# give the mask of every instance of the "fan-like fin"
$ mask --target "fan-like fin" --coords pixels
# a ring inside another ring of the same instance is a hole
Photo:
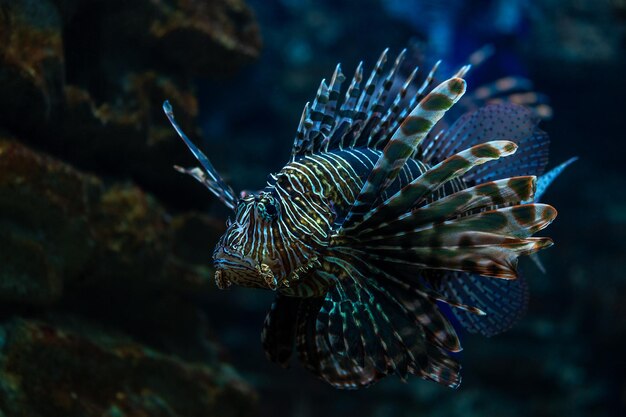
[[[517,148],[513,142],[505,141],[496,141],[478,145],[454,155],[433,167],[408,184],[376,208],[365,215],[362,221],[350,230],[344,229],[344,233],[355,234],[360,230],[383,223],[388,219],[395,219],[412,209],[447,182],[466,173],[471,169],[482,164],[514,153]]]
[[[367,256],[348,248],[334,248],[334,251],[348,257],[351,265],[365,271],[364,275],[377,277],[377,290],[388,299],[397,301],[395,309],[399,307],[402,312],[413,321],[414,325],[422,327],[428,340],[432,343],[448,350],[456,352],[461,350],[460,343],[454,329],[436,307],[436,301],[453,302],[448,300],[442,300],[442,296],[433,292],[428,288],[416,284],[414,279],[404,280],[386,271],[367,261]],[[480,314],[480,312],[470,307],[454,303],[458,307],[472,310],[474,314]]]
[[[485,315],[475,315],[459,309],[452,309],[452,312],[464,328],[472,333],[478,333],[490,337],[508,330],[524,315],[528,304],[528,283],[522,274],[516,280],[499,280],[472,274],[468,274],[456,272],[447,272],[439,274],[433,274],[429,281],[434,288],[448,299],[461,303],[465,303],[476,306],[486,313]]]
[[[446,351],[459,351],[460,346],[454,329],[428,296],[424,296],[419,290],[390,276],[362,258],[355,252],[330,251],[336,256],[326,256],[324,262],[334,265],[340,278],[327,295],[317,317],[315,329],[316,348],[320,361],[321,377],[338,388],[354,388],[368,385],[388,374],[395,374],[403,380],[411,373],[454,387],[460,382],[458,363],[447,355]]]
[[[382,122],[383,114],[387,105],[387,98],[396,77],[406,55],[406,48],[397,57],[394,65],[380,85],[377,91],[375,99],[369,109],[370,117],[364,130],[365,134],[361,135],[362,140],[356,143],[358,145],[368,147],[373,147],[374,143],[372,140],[377,132],[382,134],[388,124]],[[405,81],[405,85],[411,84],[414,73],[409,79]],[[402,95],[399,91],[397,95]]]
[[[419,154],[424,161],[431,164],[436,164],[452,154],[484,142],[504,138],[515,143],[519,147],[514,157],[501,160],[472,171],[463,178],[471,185],[502,178],[524,175],[541,175],[548,161],[549,141],[547,134],[538,128],[539,118],[530,110],[521,106],[510,104],[492,104],[462,116],[449,128],[438,137],[430,135],[422,144]]]
[[[323,308],[323,304],[329,305],[324,298],[304,299],[299,316],[296,341],[299,357],[305,368],[336,388],[353,389],[367,386],[377,381],[386,374],[378,372],[371,362],[366,366],[360,366],[349,356],[336,354],[337,348],[331,348],[329,335],[324,326],[322,332],[318,332],[317,328],[320,322],[328,324],[328,311]],[[367,341],[377,341],[374,337],[367,336]],[[384,361],[380,368],[385,369]]]
[[[237,203],[237,199],[231,187],[227,185],[212,165],[209,160],[200,149],[195,146],[182,130],[176,121],[170,103],[166,100],[163,104],[163,109],[170,122],[178,134],[203,168],[204,172],[197,168],[188,169],[177,167],[175,168],[180,172],[191,175],[203,184],[229,208],[234,209]]]
[[[451,246],[429,247],[416,246],[406,249],[400,246],[365,246],[361,249],[368,251],[368,259],[381,262],[392,268],[399,266],[411,266],[417,268],[442,269],[475,273],[496,278],[513,279],[517,278],[517,260],[519,256],[528,255],[550,246],[552,242],[549,238],[503,239],[494,237],[493,242],[466,246]],[[484,235],[480,240],[488,242]]]
[[[556,210],[550,206],[541,204],[526,204],[486,211],[439,223],[423,223],[418,212],[409,213],[398,219],[361,232],[355,236],[335,235],[331,241],[332,247],[350,247],[363,253],[366,258],[384,264],[388,269],[403,266],[418,268],[445,269],[469,272],[501,278],[516,278],[517,257],[536,252],[551,245],[552,241],[548,238],[534,238],[528,237],[547,226],[556,216]]]
[[[363,327],[365,334],[374,335],[373,339],[369,338],[364,345],[370,344],[377,344],[368,348],[368,352],[374,352],[375,356],[368,356],[365,362],[366,366],[374,366],[379,372],[390,373],[395,373],[402,378],[406,378],[411,353],[407,350],[407,345],[414,345],[411,340],[404,340],[397,328],[406,325],[407,318],[402,316],[398,317],[395,313],[399,306],[390,305],[390,301],[380,294],[382,290],[371,279],[364,276],[355,267],[353,263],[339,258],[329,258],[329,261],[334,263],[344,271],[345,279],[339,281],[335,287],[327,296],[322,310],[327,312],[325,320],[322,313],[318,318],[317,332],[321,334],[327,334],[331,347],[336,354],[342,357],[349,357],[350,346],[355,343],[362,343]],[[352,329],[343,333],[343,329],[349,329],[348,322],[352,320],[346,316],[345,312],[355,309],[362,324],[361,335]],[[333,324],[338,322],[347,324],[343,327]],[[359,361],[351,358],[355,364]]]
[[[465,81],[460,78],[452,78],[442,83],[426,96],[403,122],[399,128],[384,148],[383,153],[375,165],[363,186],[354,204],[345,219],[342,227],[347,228],[359,221],[389,184],[393,182],[407,160],[413,153],[420,142],[443,116],[446,111],[465,93]]]

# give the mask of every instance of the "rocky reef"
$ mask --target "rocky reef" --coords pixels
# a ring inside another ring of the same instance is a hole
[[[184,128],[197,138],[195,82],[198,78],[230,76],[258,57],[261,45],[258,27],[251,9],[241,0],[143,0],[139,1],[0,0],[0,255],[0,416],[245,416],[254,413],[257,394],[226,360],[226,353],[214,337],[209,318],[200,306],[211,290],[210,252],[225,223],[197,210],[210,207],[210,199],[197,201],[198,186],[177,176],[170,166],[192,162],[159,108],[164,99],[170,99]]]
[[[2,344],[0,348],[0,404],[6,416],[106,416],[110,417],[131,416],[237,416],[250,415],[254,408],[253,394],[232,369],[224,365],[210,365],[185,361],[149,348],[113,331],[107,331],[73,320],[69,322],[15,319],[5,322],[2,328]]]

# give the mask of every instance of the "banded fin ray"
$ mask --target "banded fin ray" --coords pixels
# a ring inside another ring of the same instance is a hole
[[[343,233],[353,235],[373,224],[378,224],[389,219],[395,219],[415,207],[427,197],[446,183],[457,177],[463,175],[476,166],[514,154],[518,147],[512,142],[508,141],[494,141],[475,146],[452,156],[431,168],[411,182],[371,211],[363,216],[363,220],[349,229],[344,228]]]
[[[324,79],[318,89],[314,100],[305,106],[298,126],[291,153],[291,162],[316,152],[325,152],[347,148],[366,147],[381,149],[387,144],[398,127],[419,102],[432,90],[439,62],[437,62],[418,89],[412,85],[417,79],[417,66],[408,77],[401,74],[400,68],[406,56],[406,49],[400,52],[389,70],[383,70],[389,57],[387,48],[377,60],[368,78],[364,81],[364,69],[363,62],[359,63],[342,99],[340,100],[342,82],[346,81],[339,63],[329,84]],[[393,100],[388,100],[388,96],[394,85],[401,85]],[[409,90],[413,95],[407,97]]]
[[[166,100],[163,104],[163,109],[169,121],[188,148],[201,165],[203,169],[195,168],[184,168],[175,166],[175,169],[182,173],[190,175],[204,185],[229,208],[234,209],[237,203],[237,199],[231,187],[227,185],[206,156],[186,135],[175,120],[171,104]]]
[[[385,188],[394,181],[397,175],[404,165],[406,161],[414,152],[418,144],[423,140],[434,125],[442,118],[445,113],[465,92],[465,81],[460,78],[451,78],[435,88],[425,97],[402,123],[384,148],[382,154],[363,185],[360,192],[345,219],[342,228],[348,228],[355,223],[359,222],[363,215],[368,211]]]
[[[338,355],[330,344],[328,332],[318,331],[319,322],[328,322],[326,311],[323,307],[328,297],[305,299],[299,317],[297,330],[296,343],[299,359],[308,370],[336,388],[354,389],[370,385],[382,378],[385,375],[372,366],[361,366],[355,363],[350,357]],[[377,340],[368,334],[367,342]]]
[[[479,237],[482,243],[467,246],[457,245],[451,245],[439,247],[432,247],[416,246],[405,250],[403,246],[396,245],[378,246],[367,245],[360,248],[369,252],[367,257],[372,260],[384,264],[389,268],[408,266],[418,269],[436,269],[469,272],[495,278],[508,279],[517,279],[517,259],[523,255],[528,255],[550,246],[552,242],[549,238],[503,239],[490,236],[491,241],[484,235]],[[463,236],[471,240],[470,235]]]

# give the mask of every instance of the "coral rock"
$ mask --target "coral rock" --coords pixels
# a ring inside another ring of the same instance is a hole
[[[220,228],[216,223],[195,214],[172,219],[156,201],[136,187],[126,184],[106,186],[96,177],[82,173],[61,162],[38,153],[10,139],[0,139],[0,225],[0,258],[3,266],[0,270],[0,301],[22,304],[49,304],[59,299],[65,287],[76,290],[92,289],[96,291],[139,293],[152,289],[165,289],[188,293],[202,293],[209,288],[211,270],[205,265]],[[180,234],[189,229],[188,222],[193,222],[203,233],[194,235],[194,242],[183,242]],[[195,251],[180,250],[186,245],[196,247]],[[206,255],[203,260],[198,251],[205,251]]]
[[[222,417],[251,415],[255,405],[255,394],[227,365],[215,365],[209,366],[184,362],[177,358],[156,352],[120,334],[105,331],[77,321],[60,325],[50,322],[16,319],[5,323],[0,328],[0,407],[7,415],[18,417],[53,416],[65,417],[114,416],[118,417],[149,416],[187,417],[217,415]]]
[[[64,71],[64,63],[61,18],[53,4],[48,1],[2,0],[0,6],[0,89],[2,96],[0,103],[0,120],[3,125],[22,130],[31,130],[48,122],[51,118],[62,99],[62,90]]]

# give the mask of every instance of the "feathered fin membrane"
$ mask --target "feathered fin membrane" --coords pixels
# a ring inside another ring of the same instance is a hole
[[[516,280],[508,280],[494,279],[476,274],[472,274],[456,272],[445,272],[447,273],[432,274],[427,279],[433,289],[443,296],[447,302],[468,303],[480,309],[485,314],[474,314],[473,312],[457,308],[452,308],[452,313],[463,327],[463,328],[471,333],[478,333],[488,337],[494,336],[511,328],[525,314],[528,304],[528,283],[524,276],[519,274]]]
[[[231,187],[227,185],[208,159],[200,149],[195,146],[182,130],[176,121],[170,103],[166,100],[163,104],[163,109],[170,122],[178,134],[201,165],[203,169],[197,168],[184,168],[175,166],[175,169],[182,173],[190,175],[204,185],[230,209],[234,209],[237,203],[237,199]]]
[[[358,255],[345,253],[340,257],[328,258],[342,278],[324,299],[315,322],[315,329],[311,331],[307,342],[314,345],[319,365],[312,371],[337,388],[357,388],[370,385],[388,374],[395,374],[404,382],[409,374],[415,374],[451,387],[456,387],[460,382],[460,364],[446,353],[460,350],[460,344],[453,328],[430,300],[409,286],[390,277],[385,281],[386,274]]]
[[[492,104],[465,114],[456,120],[449,128],[437,135],[430,135],[420,144],[417,155],[427,163],[435,165],[451,155],[460,151],[486,142],[505,139],[515,143],[518,148],[515,154],[509,158],[498,160],[470,171],[463,178],[465,182],[471,185],[503,178],[522,175],[532,175],[541,176],[548,162],[549,139],[547,134],[538,127],[540,120],[532,111],[523,106],[508,104]]]

